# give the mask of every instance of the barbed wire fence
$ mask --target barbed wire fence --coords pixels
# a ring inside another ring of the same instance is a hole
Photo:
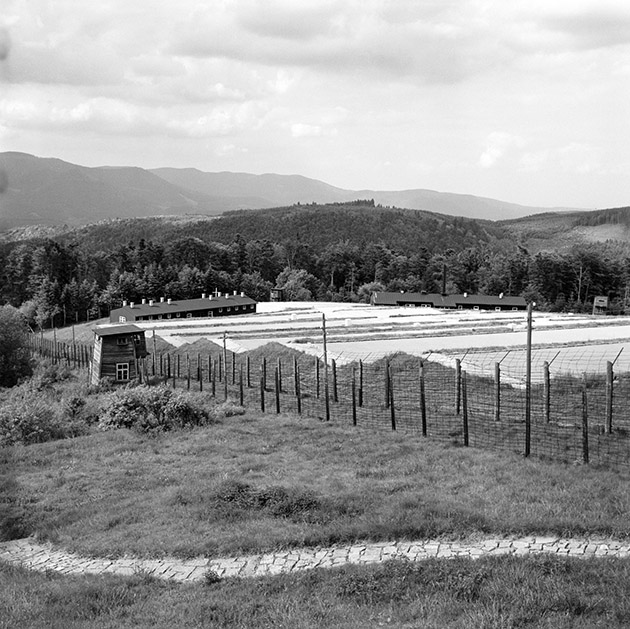
[[[331,354],[326,365],[322,352],[311,355],[275,344],[246,352],[229,351],[226,347],[190,354],[185,348],[150,355],[143,371],[154,381],[178,388],[206,392],[220,401],[227,400],[271,414],[294,413],[338,423],[374,429],[405,431],[458,445],[514,452],[558,461],[588,463],[619,468],[630,468],[630,347],[613,343],[588,346],[534,349],[531,354],[531,387],[526,382],[526,350],[522,348],[498,351],[428,352],[422,356],[374,354]],[[84,367],[90,362],[88,347],[45,343],[34,344],[32,348],[54,359]]]

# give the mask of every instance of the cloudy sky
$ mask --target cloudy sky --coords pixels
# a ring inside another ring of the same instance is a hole
[[[613,207],[630,204],[630,3],[626,0],[144,0],[3,0],[0,27],[0,150],[21,151],[89,166],[116,165],[194,167],[208,171],[301,174],[344,188],[387,190],[421,188],[472,194],[537,206]]]

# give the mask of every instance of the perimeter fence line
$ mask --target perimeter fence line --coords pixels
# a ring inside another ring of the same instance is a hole
[[[565,462],[589,463],[617,468],[630,468],[630,370],[619,370],[621,352],[590,365],[584,353],[578,363],[573,356],[562,357],[557,350],[533,350],[532,387],[525,387],[519,349],[501,352],[428,353],[420,358],[400,353],[369,362],[344,356],[324,362],[321,356],[312,356],[289,349],[265,348],[243,353],[231,352],[224,347],[212,352],[193,353],[179,350],[148,355],[141,370],[146,381],[188,390],[206,392],[220,401],[227,400],[270,414],[293,413],[333,422],[371,428],[404,431],[459,445],[507,451]],[[32,343],[33,351],[76,367],[87,367],[90,362],[90,346],[47,341]],[[532,422],[527,427],[525,419],[528,404]]]

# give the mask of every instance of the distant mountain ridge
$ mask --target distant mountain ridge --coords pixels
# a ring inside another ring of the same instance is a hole
[[[224,172],[210,173],[190,168],[162,168],[149,170],[136,167],[85,167],[54,158],[42,158],[19,152],[0,153],[0,173],[4,173],[2,191],[0,195],[0,230],[37,225],[53,226],[64,225],[79,226],[107,219],[191,214],[218,215],[230,210],[267,208],[303,203],[334,203],[369,198],[382,205],[435,212],[448,215],[490,220],[507,220],[551,210],[547,208],[531,207],[480,197],[418,189],[398,191],[346,190],[301,175],[253,174]]]

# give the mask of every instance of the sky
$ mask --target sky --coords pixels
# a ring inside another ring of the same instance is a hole
[[[630,206],[630,2],[622,0],[103,0],[3,0],[0,18],[0,151],[20,151],[88,166],[191,167],[206,171],[299,174],[349,189],[395,190],[420,188],[477,195],[533,206],[598,208]]]

